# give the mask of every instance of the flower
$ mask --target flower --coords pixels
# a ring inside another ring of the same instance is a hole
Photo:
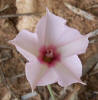
[[[36,32],[34,33],[30,32],[26,30],[23,30],[16,36],[17,37],[9,42],[16,46],[17,49],[28,61],[25,68],[27,80],[28,80],[33,91],[36,86],[42,86],[58,82],[58,84],[65,87],[72,84],[77,82],[82,83],[82,82],[80,79],[80,78],[82,74],[82,65],[80,60],[78,56],[76,56],[85,52],[89,42],[88,40],[88,36],[86,35],[81,35],[79,31],[66,25],[66,20],[53,14],[47,9],[47,11],[46,15],[42,17],[42,18],[37,25]]]

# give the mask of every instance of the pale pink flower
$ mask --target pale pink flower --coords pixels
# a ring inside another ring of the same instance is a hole
[[[66,25],[66,20],[63,19],[63,18],[56,16],[47,10],[46,16],[42,17],[42,18],[37,25],[36,32],[34,33],[32,33],[26,30],[23,30],[16,36],[17,37],[9,42],[16,46],[17,49],[29,62],[26,63],[26,67],[25,68],[27,80],[28,80],[33,90],[36,86],[42,86],[58,82],[58,84],[65,87],[72,84],[77,82],[82,83],[82,82],[80,79],[80,78],[82,74],[82,65],[80,60],[77,55],[84,53],[85,53],[86,49],[88,45],[88,36],[86,35],[81,35],[79,31],[75,29],[71,28]]]

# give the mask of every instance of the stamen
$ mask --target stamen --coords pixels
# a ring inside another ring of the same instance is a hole
[[[60,60],[60,54],[59,54],[54,46],[50,46],[48,47],[42,46],[44,47],[40,49],[40,52],[38,58],[42,64],[43,63],[44,63],[48,65],[48,67],[50,67],[54,66],[56,62]]]
[[[50,58],[54,57],[53,56],[53,51],[54,50],[51,49],[47,50],[46,56]]]

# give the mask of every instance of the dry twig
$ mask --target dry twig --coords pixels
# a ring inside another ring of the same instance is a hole
[[[16,14],[12,14],[0,15],[0,18],[9,18],[13,17],[26,16],[32,16],[30,15],[35,16],[40,16],[40,14],[34,13],[30,12],[32,13],[26,13]]]
[[[10,80],[14,80],[18,78],[26,76],[25,75],[25,73],[23,73],[12,77]]]
[[[84,76],[93,68],[91,67],[95,67],[94,66],[98,61],[98,54],[95,54],[95,55],[88,59],[86,63],[83,68],[83,76]]]
[[[94,30],[95,31],[88,33],[90,34],[86,34],[90,37],[94,37],[98,35],[98,29]],[[90,40],[90,43],[93,43],[98,42],[98,40]]]
[[[27,100],[31,98],[32,97],[37,96],[37,92],[35,92],[31,93],[33,92],[29,93],[25,95],[21,96],[21,100]]]
[[[0,13],[1,12],[9,8],[9,5],[6,5],[4,8],[0,9]]]
[[[90,40],[91,45],[93,43],[97,43],[98,41],[98,40]]]
[[[90,37],[94,37],[98,35],[98,29],[97,29],[92,32],[88,33],[89,38]]]
[[[94,67],[93,72],[92,72],[88,75],[90,76],[94,75],[98,73],[98,61],[97,63]]]
[[[93,5],[90,7],[85,8],[88,9],[86,10],[94,8],[98,8],[98,4],[94,4],[96,5]]]
[[[95,20],[95,16],[85,11],[75,7],[65,2],[64,1],[64,5],[76,14],[84,17],[85,18],[89,20]]]

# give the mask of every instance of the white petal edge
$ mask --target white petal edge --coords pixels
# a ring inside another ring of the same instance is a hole
[[[65,26],[64,28],[65,25],[64,25],[66,22],[67,21],[62,18],[53,14],[51,12],[50,13],[48,9],[46,15],[47,16],[42,17],[38,24],[37,23],[36,33],[37,33],[40,40],[42,44],[43,46],[43,44],[48,45],[55,44],[57,39],[58,39],[60,35],[64,30]]]
[[[34,90],[41,78],[42,80],[42,76],[43,78],[44,76],[47,72],[48,71],[48,67],[42,64],[40,64],[40,63],[36,58],[32,58],[34,59],[30,62],[26,63],[26,65],[25,70],[27,79],[29,82],[32,89],[33,90]]]
[[[77,55],[85,53],[88,46],[89,41],[88,38],[89,37],[84,36],[82,37],[77,39],[69,43],[64,45],[65,46],[60,46],[62,47],[58,48],[58,50],[61,54],[62,57],[68,57],[73,55]]]
[[[82,74],[82,66],[81,62],[78,57],[79,56],[74,55],[74,56],[69,57],[65,59],[55,67],[55,70],[58,76],[58,84],[62,86],[62,87],[66,87],[74,83],[78,83],[76,82],[84,84],[80,79],[80,78]]]
[[[38,47],[39,49],[37,34],[35,33],[30,32],[26,30],[23,30],[20,32],[19,33],[16,37],[17,38],[13,38],[15,39],[9,41],[9,43],[10,43],[16,46],[17,50],[28,60],[31,60],[31,58],[33,55],[37,56],[38,54]]]

